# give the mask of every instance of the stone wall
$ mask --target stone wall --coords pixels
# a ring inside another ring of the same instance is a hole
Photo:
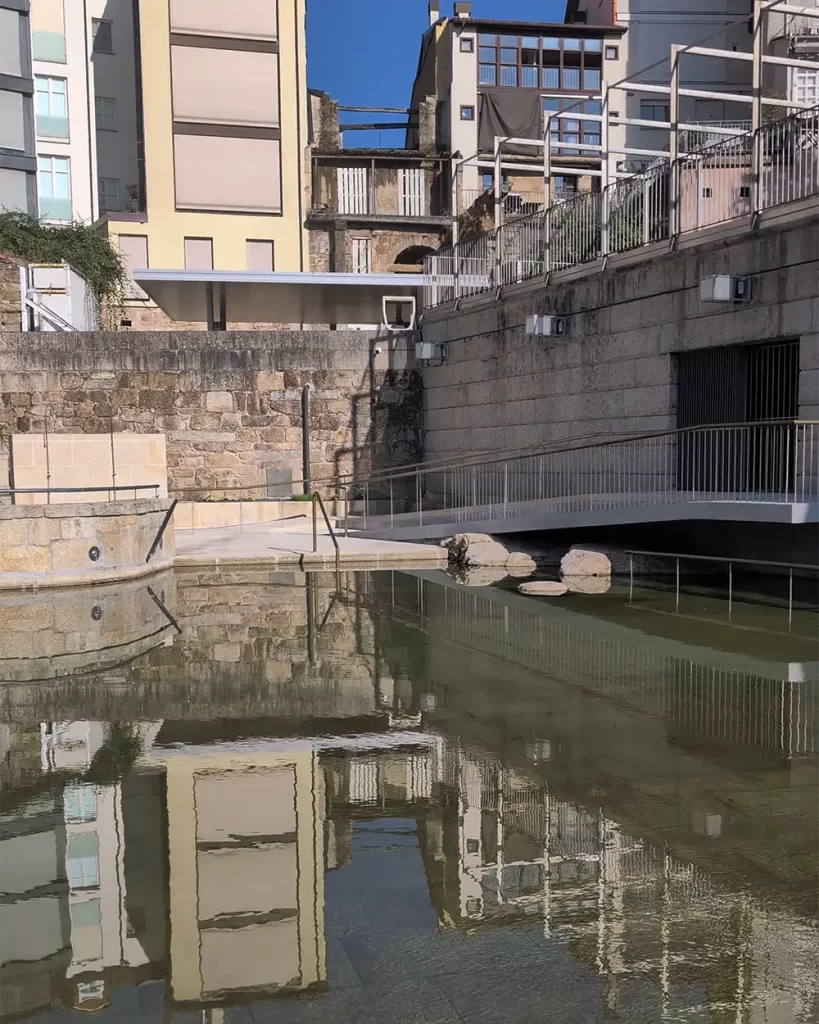
[[[328,480],[353,469],[418,461],[421,453],[421,381],[413,365],[412,340],[394,335],[378,338],[366,332],[201,332],[114,334],[7,334],[0,336],[0,432],[98,433],[109,432],[166,433],[169,490],[197,488],[202,496],[222,488],[265,484],[267,468],[290,469],[296,481],[302,476],[301,393],[305,383],[311,386],[311,461],[314,480]],[[0,452],[0,473],[5,466],[4,453]]]
[[[509,287],[500,302],[492,295],[462,301],[460,310],[427,310],[423,322],[423,340],[447,344],[446,362],[424,369],[425,456],[432,458],[484,450],[498,450],[599,433],[660,430],[676,426],[676,354],[700,348],[783,339],[801,338],[799,413],[802,418],[819,418],[819,231],[815,217],[670,253],[666,243],[634,258],[633,264],[602,272],[597,268],[582,270],[544,287],[543,280]],[[701,278],[721,273],[752,277],[752,301],[746,304],[703,304],[698,297]],[[556,313],[567,317],[567,334],[561,338],[529,337],[524,332],[525,319],[531,313]]]
[[[170,505],[169,500],[145,500],[73,504],[10,506],[0,507],[0,590],[35,587],[66,586],[131,578],[167,568],[173,563],[174,545],[173,529],[167,530],[150,562],[145,561]]]

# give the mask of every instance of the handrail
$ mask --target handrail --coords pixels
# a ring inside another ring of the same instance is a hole
[[[163,536],[178,503],[178,499],[174,499],[168,509],[158,530],[145,560],[146,564],[150,562],[158,546],[161,544]]]
[[[319,492],[315,490],[312,493],[313,519],[313,552],[316,553],[318,549],[317,522],[316,506],[319,505],[335,549],[335,558],[336,570],[338,573],[340,566],[340,548],[335,533],[331,524],[325,508],[324,503]]]
[[[30,488],[0,488],[0,495],[29,494],[76,493],[84,493],[105,492],[154,490],[157,498],[159,489],[162,485],[158,484],[128,485],[80,486],[60,487]]]
[[[754,565],[790,569],[805,569],[819,572],[819,565],[786,562],[725,556],[697,555],[691,554],[636,550],[626,549],[624,553],[631,556],[635,555],[677,559],[726,563]]]

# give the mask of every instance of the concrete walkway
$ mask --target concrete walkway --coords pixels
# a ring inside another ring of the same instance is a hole
[[[313,551],[312,522],[294,523],[290,521],[284,525],[262,523],[245,526],[194,530],[175,530],[176,555],[173,564],[183,566],[249,565],[270,567],[295,565],[331,568],[335,567],[335,547],[325,526],[318,533],[318,551]],[[341,564],[346,568],[394,568],[400,566],[429,567],[446,566],[448,552],[436,545],[377,540],[358,536],[345,538],[342,532],[337,534]]]

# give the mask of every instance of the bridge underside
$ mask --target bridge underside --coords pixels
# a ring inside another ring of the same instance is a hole
[[[411,512],[354,517],[350,519],[350,529],[366,531],[373,538],[399,540],[432,540],[464,532],[499,534],[552,531],[573,528],[692,521],[749,522],[787,524],[819,524],[819,501],[800,502],[775,500],[768,496],[763,500],[718,500],[681,498],[657,504],[635,502],[626,507],[605,507],[605,495],[594,497],[595,508],[581,507],[590,504],[587,495],[576,509],[566,509],[563,498],[560,510],[550,509],[548,501],[523,502],[506,508],[488,505],[473,506],[454,510]]]

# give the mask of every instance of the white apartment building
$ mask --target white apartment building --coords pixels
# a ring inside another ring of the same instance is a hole
[[[102,212],[136,210],[139,190],[137,151],[137,87],[132,0],[2,0],[0,7],[0,59],[3,75],[0,99],[0,206],[38,212],[48,223],[95,222]]]

